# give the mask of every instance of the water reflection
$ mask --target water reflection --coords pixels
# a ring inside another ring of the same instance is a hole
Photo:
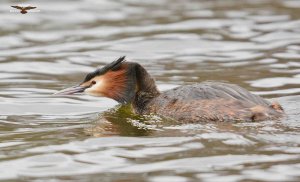
[[[145,136],[150,135],[153,128],[153,124],[159,123],[163,122],[155,117],[158,117],[153,115],[152,119],[151,116],[142,116],[136,115],[132,113],[130,104],[123,106],[118,106],[102,113],[100,115],[94,123],[89,127],[85,129],[85,133],[88,135],[97,137],[104,136],[120,135],[125,136]],[[156,119],[155,121],[151,120]]]

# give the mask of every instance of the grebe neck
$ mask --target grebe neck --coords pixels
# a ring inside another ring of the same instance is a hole
[[[150,101],[154,98],[161,94],[160,93],[157,88],[154,78],[152,78],[150,74],[140,65],[136,63],[133,66],[134,71],[135,75],[136,86],[135,91],[135,95],[131,103],[132,103],[133,108],[136,113],[142,113],[145,108],[149,102]]]

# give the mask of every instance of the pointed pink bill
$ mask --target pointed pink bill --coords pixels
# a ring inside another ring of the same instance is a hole
[[[79,85],[71,87],[70,87],[57,92],[52,95],[70,95],[78,93],[80,93],[84,92],[84,90],[88,87],[83,87]]]

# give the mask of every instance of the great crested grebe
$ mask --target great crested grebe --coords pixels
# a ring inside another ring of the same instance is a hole
[[[65,94],[86,93],[95,96],[103,96],[113,99],[122,104],[131,104],[135,113],[140,114],[155,114],[185,123],[193,122],[220,121],[256,121],[279,118],[283,113],[282,107],[277,103],[272,103],[236,85],[216,82],[206,82],[190,85],[182,86],[163,92],[159,92],[157,88],[154,80],[140,64],[133,62],[125,62],[125,57],[121,57],[111,63],[88,74],[83,81],[79,85],[62,90],[55,94]]]

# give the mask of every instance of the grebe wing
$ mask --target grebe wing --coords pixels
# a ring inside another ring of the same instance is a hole
[[[231,100],[237,100],[243,102],[244,102],[255,105],[261,105],[265,106],[270,105],[270,102],[264,99],[259,96],[255,95],[243,88],[239,86],[232,84],[217,82],[203,82],[197,84],[182,86],[173,89],[165,92],[163,92],[161,96],[172,99],[176,99],[181,101],[200,100],[226,99]]]
[[[215,121],[255,121],[276,118],[283,112],[281,108],[277,109],[268,101],[263,99],[236,85],[224,83],[210,82],[204,82],[204,83],[182,86],[176,88],[162,93],[148,104],[148,110],[151,112],[162,116],[169,117],[181,122]]]

